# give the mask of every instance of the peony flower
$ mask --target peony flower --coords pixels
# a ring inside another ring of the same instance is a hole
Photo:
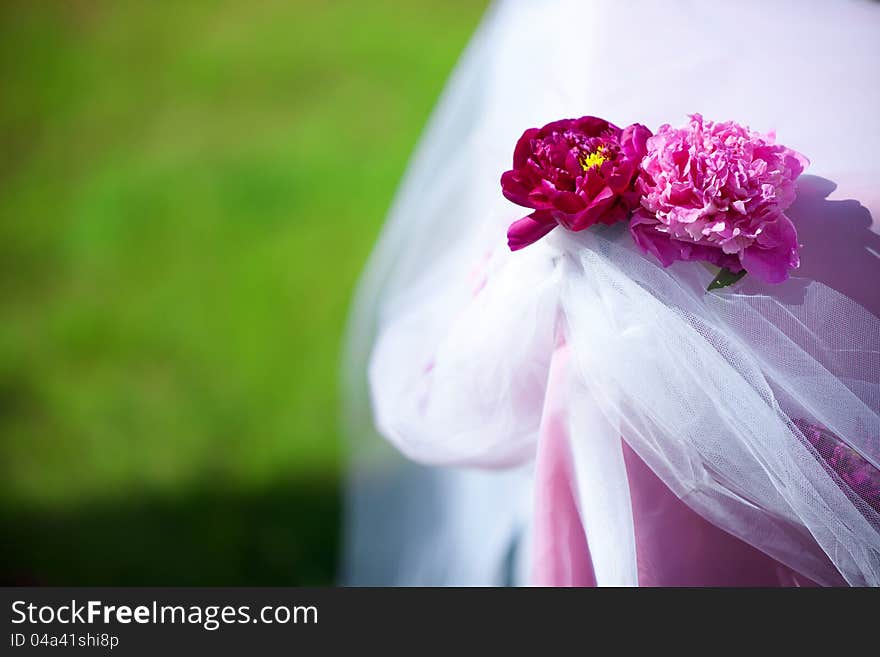
[[[626,219],[638,204],[638,196],[633,187],[650,131],[642,125],[634,124],[623,130],[602,119],[588,116],[580,118],[556,121],[541,128],[527,130],[518,141],[513,155],[513,168],[502,175],[501,184],[505,197],[517,204],[535,210],[532,214],[513,223],[508,230],[508,242],[511,250],[518,250],[538,240],[559,225],[573,231],[579,231],[597,223],[611,224]]]
[[[684,128],[661,127],[647,142],[648,152],[641,165],[641,175],[637,185],[642,193],[641,207],[634,212],[630,226],[633,237],[643,251],[653,253],[665,267],[677,260],[703,260],[735,273],[745,271],[768,283],[779,283],[786,279],[790,270],[799,266],[798,245],[795,227],[783,212],[795,199],[795,181],[808,162],[801,154],[774,142],[774,135],[760,135],[734,122],[714,123],[695,113]]]

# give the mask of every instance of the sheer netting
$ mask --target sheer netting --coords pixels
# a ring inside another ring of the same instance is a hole
[[[571,445],[577,501],[599,583],[637,584],[630,493],[620,447],[621,437],[677,497],[702,517],[819,584],[880,585],[880,337],[877,233],[871,216],[877,217],[880,90],[868,83],[880,68],[880,8],[867,2],[709,5],[557,1],[499,3],[488,13],[444,94],[413,161],[362,283],[352,319],[347,363],[348,427],[355,449],[349,498],[348,583],[484,584],[523,581],[529,546],[517,540],[530,522],[532,467],[554,350],[564,342],[569,361],[564,420]],[[625,226],[595,227],[577,234],[558,229],[539,242],[513,254],[505,244],[505,227],[524,213],[501,197],[498,182],[521,130],[561,117],[595,114],[622,125],[679,123],[694,110],[716,120],[735,119],[763,131],[777,128],[780,140],[812,159],[789,214],[803,242],[801,269],[786,284],[765,287],[748,277],[731,289],[705,292],[713,273],[695,262],[663,267],[634,247]],[[372,426],[408,457],[435,469],[406,464],[376,439]],[[817,40],[834,58],[814,53]]]

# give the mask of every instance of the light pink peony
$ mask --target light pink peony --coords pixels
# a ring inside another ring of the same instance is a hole
[[[769,284],[786,280],[789,270],[799,266],[797,234],[795,228],[783,211],[795,200],[795,181],[807,164],[806,158],[785,146],[775,144],[773,135],[760,135],[734,122],[714,123],[695,113],[683,129],[663,125],[647,143],[648,152],[642,163],[638,187],[642,195],[641,206],[633,215],[629,226],[635,241],[644,251],[653,253],[665,267],[677,260],[704,260],[737,273],[744,270]]]

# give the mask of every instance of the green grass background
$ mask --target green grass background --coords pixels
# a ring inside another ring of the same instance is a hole
[[[7,0],[0,5],[0,528],[0,578],[5,583],[82,584],[316,584],[333,582],[340,538],[339,352],[351,294],[413,146],[447,75],[486,6],[481,0],[434,0],[381,2],[274,0],[248,2],[91,0]]]

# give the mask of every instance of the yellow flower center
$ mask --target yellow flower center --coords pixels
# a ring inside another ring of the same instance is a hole
[[[607,159],[605,155],[605,147],[601,144],[597,149],[581,157],[580,163],[584,171],[587,172],[592,168],[601,166]]]

